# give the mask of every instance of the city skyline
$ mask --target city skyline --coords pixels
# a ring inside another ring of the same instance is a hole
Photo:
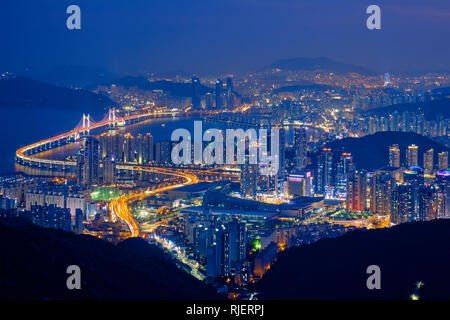
[[[412,1],[402,5],[383,0],[375,5],[354,0],[343,3],[327,0],[312,3],[297,0],[159,1],[86,1],[5,1],[0,4],[0,28],[4,30],[0,55],[0,254],[0,300],[191,300],[196,304],[182,306],[183,316],[220,315],[274,315],[266,303],[270,300],[449,300],[450,269],[450,60],[450,4],[442,0]],[[204,300],[229,300],[219,307]]]

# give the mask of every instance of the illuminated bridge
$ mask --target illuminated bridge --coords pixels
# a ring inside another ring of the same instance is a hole
[[[16,163],[25,168],[37,169],[38,172],[48,170],[58,175],[73,175],[76,171],[76,161],[65,160],[47,159],[40,157],[39,153],[59,147],[68,144],[73,143],[83,136],[89,134],[91,130],[117,126],[133,124],[152,119],[175,116],[181,112],[154,112],[144,113],[120,117],[116,117],[116,113],[114,109],[110,109],[104,118],[98,122],[94,122],[89,115],[84,115],[75,129],[59,135],[21,148],[16,151]],[[167,172],[183,172],[204,178],[237,180],[239,176],[235,171],[234,173],[219,171],[223,168],[208,169],[188,168],[178,168],[155,166],[149,166],[130,163],[118,163],[115,168],[120,171],[145,172],[153,172],[157,170],[162,173]]]
[[[21,148],[16,151],[16,162],[21,165],[32,167],[55,169],[67,172],[77,165],[75,161],[44,159],[35,155],[38,153],[65,145],[74,142],[84,135],[88,135],[91,130],[107,127],[114,127],[120,124],[124,125],[138,123],[147,120],[177,115],[178,112],[152,112],[132,115],[121,117],[116,117],[116,113],[114,109],[110,109],[104,119],[95,123],[89,115],[83,115],[83,117],[75,129],[51,138],[43,140],[38,142]]]

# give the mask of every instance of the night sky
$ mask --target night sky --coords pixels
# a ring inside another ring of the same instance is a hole
[[[0,0],[0,32],[1,38],[0,71],[22,72],[25,68],[44,69],[62,65],[81,65],[101,67],[112,71],[124,73],[138,73],[144,71],[182,71],[208,74],[257,70],[281,58],[306,57],[326,57],[349,63],[364,65],[379,71],[414,70],[450,70],[450,0],[393,0],[383,1],[347,0],[343,1],[329,0],[139,0],[38,0]],[[82,30],[72,32],[66,28],[66,7],[72,4],[81,6]],[[374,3],[381,7],[382,29],[371,31],[366,28],[366,7]]]

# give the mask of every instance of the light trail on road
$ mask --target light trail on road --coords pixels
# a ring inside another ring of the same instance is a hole
[[[143,190],[131,193],[113,200],[109,203],[109,208],[113,218],[115,217],[125,222],[130,230],[130,237],[139,237],[140,233],[139,223],[134,219],[131,211],[129,207],[132,203],[143,199],[152,195],[199,182],[198,177],[189,173],[174,170],[165,168],[150,168],[143,166],[135,166],[131,166],[138,171],[160,173],[182,178],[186,181],[185,182],[161,187],[151,190]]]

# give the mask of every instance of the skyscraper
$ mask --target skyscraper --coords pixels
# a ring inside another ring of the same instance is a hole
[[[318,156],[317,162],[316,173],[316,193],[320,194],[325,195],[327,188],[332,185],[333,160],[333,156],[331,148],[323,148]]]
[[[138,134],[136,137],[135,142],[135,162],[136,160],[138,164],[143,164],[144,162],[143,163],[144,154],[143,156],[144,140],[142,134]]]
[[[91,185],[100,183],[99,178],[99,143],[97,139],[89,135],[84,142],[84,147],[80,152],[77,159],[77,163],[78,175],[81,175],[78,179],[81,185]]]
[[[433,172],[434,168],[434,151],[432,148],[424,153],[424,157],[423,166],[426,174],[430,174]]]
[[[228,77],[226,80],[226,88],[227,106],[227,110],[233,110],[234,108],[234,91],[232,78]]]
[[[241,267],[246,258],[246,242],[247,238],[246,233],[246,228],[245,224],[234,218],[231,222],[223,225],[211,226],[210,229],[215,229],[211,234],[212,241],[209,241],[207,252],[207,275],[214,278],[224,276],[236,275],[240,273]]]
[[[438,207],[437,218],[443,218],[450,219],[450,171],[444,170],[436,173],[436,183],[438,187],[438,191],[440,195],[441,200],[441,205]]]
[[[156,143],[155,148],[156,153],[155,154],[155,161],[159,163],[169,163],[171,158],[171,142],[169,141],[161,141]]]
[[[245,261],[246,257],[246,242],[247,240],[246,227],[245,223],[240,222],[238,219],[234,218],[227,226],[230,236],[230,260],[231,268],[235,270],[239,269],[241,263]]]
[[[306,146],[307,142],[306,133],[305,129],[301,128],[296,128],[294,132],[294,139],[295,161],[295,165],[296,169],[301,170],[306,166]]]
[[[393,192],[392,196],[391,213],[391,222],[398,224],[404,222],[411,221],[414,213],[414,202],[413,187],[410,185],[398,185]]]
[[[418,166],[418,146],[417,146],[413,144],[413,145],[408,146],[406,153],[407,165],[409,167],[414,166]]]
[[[117,130],[111,130],[107,132],[100,135],[99,139],[101,150],[100,156],[102,159],[108,155],[113,155],[116,161],[123,161],[123,135],[117,132]]]
[[[391,215],[391,202],[392,194],[396,186],[395,178],[388,172],[377,171],[371,178],[370,185],[370,211],[374,213],[380,214],[384,214]]]
[[[348,174],[353,171],[354,167],[353,162],[353,157],[351,153],[342,153],[339,161],[337,165],[336,176],[336,186],[346,186]]]
[[[286,145],[286,134],[285,129],[281,127],[280,129],[279,127],[279,149],[280,147],[279,154],[279,165],[278,178],[281,185],[284,181],[286,176],[286,161],[285,157]]]
[[[216,109],[223,109],[223,82],[221,79],[217,79],[216,82],[215,88],[216,102]]]
[[[347,183],[347,193],[346,206],[347,210],[356,211],[363,211],[366,209],[367,193],[367,173],[364,171],[355,170],[350,173]]]
[[[113,184],[115,179],[115,160],[114,155],[106,155],[103,159],[102,164],[103,162],[102,179],[103,184]]]
[[[243,197],[248,197],[254,199],[256,198],[257,180],[258,170],[258,166],[255,164],[250,164],[247,158],[245,162],[241,167],[241,174],[240,178],[241,184],[241,193]]]
[[[143,163],[147,164],[153,161],[154,161],[153,141],[153,136],[149,133],[148,133],[144,136],[143,147]]]
[[[207,92],[205,95],[205,108],[209,110],[213,109],[214,103],[214,97],[212,93],[211,92]]]
[[[389,146],[389,166],[397,168],[401,167],[400,166],[400,150],[398,145],[396,144]]]
[[[404,171],[404,184],[411,186],[411,190],[407,190],[410,192],[412,206],[411,213],[408,219],[411,221],[420,219],[420,213],[421,215],[419,204],[420,206],[419,198],[420,192],[424,184],[424,178],[423,171],[420,167],[412,166]]]
[[[76,158],[76,165],[77,163],[76,169],[77,185],[79,186],[83,186],[85,183],[84,172],[85,166],[85,162],[86,158],[85,155],[84,146],[82,146],[80,151],[77,153]]]
[[[448,153],[449,152],[445,151],[438,154],[438,166],[439,170],[447,170],[448,168]]]
[[[130,134],[132,133],[127,133],[124,137],[124,142],[123,146],[124,152],[124,162],[127,163],[133,163],[135,160],[135,138]]]
[[[198,109],[201,107],[201,103],[200,84],[200,79],[197,77],[193,77],[192,80],[192,104],[193,108]]]

